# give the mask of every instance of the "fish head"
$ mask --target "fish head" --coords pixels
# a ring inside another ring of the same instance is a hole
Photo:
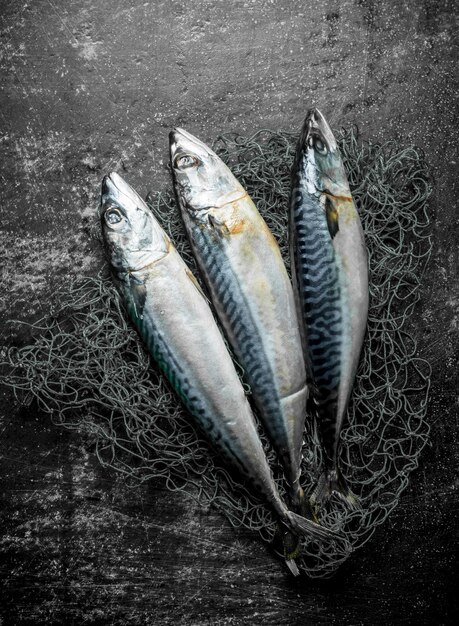
[[[102,182],[101,198],[99,210],[104,241],[105,246],[109,260],[115,271],[122,273],[140,270],[163,257],[168,253],[170,240],[143,200],[137,193],[121,176],[114,172],[105,176]]]
[[[176,127],[170,134],[170,149],[171,163],[176,193],[181,209],[192,215],[208,209],[222,207],[244,196],[246,192],[229,169],[215,152],[205,144],[188,132]]]
[[[325,192],[338,196],[345,195],[350,195],[349,187],[340,152],[335,138],[329,126],[321,112],[317,109],[311,109],[307,114],[300,137],[297,153],[297,166],[302,170],[302,175],[309,192],[318,195]]]

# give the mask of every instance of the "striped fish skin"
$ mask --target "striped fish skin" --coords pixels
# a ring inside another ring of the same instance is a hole
[[[187,408],[213,444],[271,505],[288,528],[301,534],[311,533],[318,537],[330,536],[330,532],[290,511],[278,493],[257,432],[253,415],[232,361],[208,304],[195,279],[168,237],[138,194],[115,172],[103,178],[100,214],[106,251],[129,313],[149,351]]]
[[[238,360],[244,370],[265,427],[283,462],[291,489],[292,505],[299,509],[303,494],[299,483],[302,445],[307,396],[306,376],[294,295],[277,243],[247,193],[228,168],[212,150],[195,137],[177,128],[170,136],[172,166],[176,191],[184,222],[194,253],[209,290],[215,308]]]
[[[333,490],[353,504],[354,499],[344,482],[337,465],[339,438],[358,364],[366,328],[368,311],[368,274],[367,255],[361,223],[353,201],[344,167],[336,141],[331,130],[320,111],[312,109],[307,114],[299,140],[292,175],[292,187],[290,207],[290,242],[294,284],[308,376],[316,406],[325,455],[325,473],[321,478],[313,496],[315,502],[326,499]]]

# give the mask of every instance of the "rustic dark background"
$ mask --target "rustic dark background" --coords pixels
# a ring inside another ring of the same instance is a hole
[[[428,418],[432,428],[431,443],[390,521],[327,583],[293,580],[265,546],[249,533],[232,530],[218,514],[206,512],[152,482],[132,491],[116,473],[103,469],[77,434],[60,430],[44,415],[18,409],[8,388],[1,391],[0,454],[1,497],[0,564],[0,624],[162,624],[166,625],[441,624],[457,623],[458,478],[457,363],[454,352],[458,326],[457,209],[458,108],[457,103],[457,8],[453,0],[197,0],[193,2],[126,0],[20,0],[0,2],[1,260],[0,317],[32,320],[48,311],[51,293],[73,276],[96,272],[101,254],[88,239],[84,226],[95,211],[101,177],[112,168],[120,171],[142,193],[167,186],[168,130],[177,123],[210,143],[222,129],[248,134],[259,128],[298,130],[308,106],[317,105],[335,128],[357,122],[365,139],[395,139],[401,147],[413,143],[424,149],[436,186],[430,202],[434,251],[414,320],[420,353],[434,365]]]

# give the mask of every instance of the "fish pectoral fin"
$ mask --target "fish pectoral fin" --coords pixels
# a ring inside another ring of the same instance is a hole
[[[187,276],[198,291],[206,301],[209,305],[211,303],[210,302],[196,278],[191,271],[190,271],[187,267],[185,271]]]
[[[143,316],[143,312],[145,304],[147,292],[146,287],[144,281],[138,279],[130,274],[129,277],[129,287],[130,293],[135,311],[135,315],[141,320]]]
[[[339,212],[331,198],[327,195],[325,198],[325,209],[327,224],[331,239],[334,239],[339,230]]]
[[[208,221],[211,228],[221,236],[228,237],[231,233],[225,222],[220,221],[216,216],[209,213],[208,216]]]

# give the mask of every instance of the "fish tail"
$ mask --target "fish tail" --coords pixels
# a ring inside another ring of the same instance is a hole
[[[299,549],[299,537],[306,535],[310,535],[316,539],[324,539],[332,537],[335,533],[321,526],[318,522],[314,509],[305,496],[302,488],[297,484],[297,488],[292,492],[290,500],[290,506],[283,523],[288,527],[283,537],[284,553],[294,558],[295,554]]]
[[[300,515],[292,511],[288,511],[284,521],[290,531],[298,537],[306,536],[318,540],[323,540],[336,538],[340,536],[335,532],[322,526],[316,522]]]
[[[288,497],[288,502],[289,506],[288,508],[292,510],[301,514],[301,512],[304,500],[304,492],[299,482],[299,479],[296,479],[288,484],[288,491],[287,489]]]
[[[290,510],[307,519],[311,520],[317,524],[319,523],[314,509],[309,501],[305,496],[304,492],[298,481],[296,486],[291,490],[290,505]]]
[[[294,576],[298,576],[300,572],[296,563],[295,559],[301,556],[301,543],[300,538],[303,536],[309,536],[315,539],[328,539],[338,537],[336,533],[321,526],[311,520],[307,519],[292,511],[287,511],[285,517],[279,525],[278,539],[281,539],[282,548],[286,566]]]
[[[359,502],[358,497],[352,493],[339,469],[335,468],[324,471],[319,478],[315,488],[310,498],[309,503],[315,514],[330,498],[334,494],[342,500],[352,509],[357,509]]]
[[[290,571],[294,576],[298,576],[300,572],[296,564],[295,559],[301,556],[301,537],[308,537],[317,540],[343,539],[343,537],[337,533],[320,525],[315,521],[304,516],[289,510],[282,521],[284,526],[284,532],[282,532],[282,538],[283,554],[286,564]],[[303,509],[306,505],[306,512],[310,511],[307,503],[303,503]]]

